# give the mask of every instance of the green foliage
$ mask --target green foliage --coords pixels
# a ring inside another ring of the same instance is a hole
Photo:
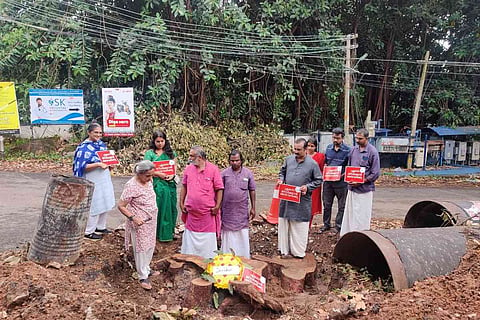
[[[333,32],[317,27],[334,18],[329,15],[327,2],[278,1],[261,3],[257,6],[238,5],[234,2],[222,5],[219,1],[149,0],[116,3],[117,8],[110,9],[110,2],[82,2],[75,0],[68,4],[51,0],[36,1],[29,7],[23,2],[12,7],[10,0],[4,6],[8,15],[22,23],[47,28],[53,32],[7,23],[0,30],[3,41],[0,45],[0,72],[2,78],[14,80],[20,88],[18,97],[22,123],[29,123],[27,88],[83,88],[85,93],[86,113],[89,119],[99,119],[101,107],[100,91],[101,87],[134,86],[136,104],[147,110],[162,109],[162,116],[168,116],[172,110],[184,110],[196,121],[216,125],[225,119],[241,120],[251,127],[259,123],[273,123],[289,127],[292,121],[291,110],[299,96],[299,86],[312,87],[308,81],[294,82],[295,71],[301,62],[311,63],[319,60],[305,61],[298,57],[288,55],[289,49],[302,50],[307,47],[290,41],[292,35],[319,33],[326,38]],[[286,56],[234,56],[227,49],[223,52],[211,51],[207,45],[198,55],[196,42],[179,42],[179,39],[188,39],[190,34],[202,34],[213,42],[227,42],[254,48],[255,52],[282,52]],[[174,29],[176,22],[192,24],[187,32]],[[306,125],[300,118],[296,120],[295,129],[303,129]],[[128,19],[120,9],[131,10]],[[217,62],[225,60],[229,68],[225,68]],[[310,111],[304,101],[303,115]],[[302,71],[314,76],[313,69]],[[201,26],[213,26],[212,32]],[[20,12],[17,8],[28,8]],[[236,33],[228,29],[241,31]]]
[[[283,158],[290,153],[290,147],[280,134],[280,127],[273,125],[259,125],[251,129],[247,128],[243,122],[230,120],[224,122],[217,128],[225,138],[228,144],[229,150],[236,149],[241,151],[244,157],[246,165],[253,165],[268,160],[278,160]]]
[[[211,162],[223,167],[228,164],[227,153],[229,150],[226,139],[215,127],[203,126],[197,123],[193,122],[184,121],[182,117],[176,115],[169,120],[166,131],[171,140],[171,143],[174,147],[178,155],[178,162],[181,167],[185,167],[188,159],[188,154],[192,146],[201,145],[204,149],[207,155],[207,159]]]
[[[7,136],[4,141],[5,151],[5,158],[8,160],[21,160],[30,159],[43,160],[60,161],[64,159],[66,153],[73,151],[73,147],[71,146],[65,145],[63,140],[57,136],[57,137],[34,139],[28,139],[11,136]]]
[[[387,292],[394,292],[394,287],[393,280],[390,274],[386,279],[379,278],[375,278],[370,274],[366,268],[357,268],[352,266],[348,264],[339,264],[339,270],[343,275],[349,282],[368,283],[373,281],[374,286],[378,289]],[[352,297],[353,293],[346,289],[335,289],[334,292],[350,297]]]
[[[120,165],[116,168],[119,173],[129,174],[132,170],[134,164],[143,158],[145,152],[148,148],[154,130],[163,130],[167,135],[172,147],[177,154],[177,162],[182,170],[187,164],[189,152],[192,146],[199,145],[203,147],[207,155],[207,159],[221,168],[228,167],[228,154],[233,148],[241,151],[245,159],[245,165],[250,166],[266,161],[281,160],[291,152],[288,142],[279,135],[279,127],[271,125],[261,125],[249,129],[242,122],[230,120],[220,123],[217,127],[203,126],[177,113],[172,114],[169,118],[161,118],[158,111],[152,110],[140,109],[136,116],[136,124],[138,124],[135,137],[127,139],[122,139],[122,149],[118,151]],[[119,138],[111,138],[108,143],[112,149],[120,145]],[[278,172],[278,166],[274,169]]]
[[[215,280],[212,275],[209,274],[205,272],[204,271],[201,275],[201,278],[209,282],[214,283],[215,283]]]
[[[353,103],[357,127],[364,119],[367,110],[379,111],[376,117],[401,126],[410,120],[413,101],[418,81],[419,65],[395,61],[422,59],[424,52],[430,49],[433,59],[478,63],[480,55],[480,8],[474,0],[408,1],[397,3],[382,1],[320,0],[316,1],[284,0],[263,1],[163,0],[116,1],[113,8],[111,0],[58,2],[54,0],[22,1],[7,0],[0,3],[4,17],[17,22],[6,22],[0,25],[0,75],[3,81],[15,81],[21,122],[29,124],[28,88],[80,88],[84,90],[86,120],[101,119],[101,87],[133,87],[138,112],[156,112],[159,119],[170,118],[173,112],[186,113],[193,122],[207,126],[206,132],[227,120],[243,122],[246,131],[259,125],[278,125],[285,131],[329,130],[342,123],[343,42],[331,40],[342,34],[359,33],[357,57],[368,52],[368,59],[359,63]],[[480,125],[480,116],[477,69],[465,66],[438,66],[430,66],[420,120],[425,125]],[[322,41],[314,45],[298,40],[307,35],[317,35]],[[318,53],[304,56],[297,54],[314,48]],[[202,44],[194,40],[194,35],[202,37]],[[219,49],[213,44],[225,44]]]
[[[342,29],[348,33],[353,31],[348,27],[352,23],[359,35],[359,46],[357,56],[367,53],[370,60],[362,61],[359,66],[360,71],[375,74],[370,76],[362,76],[362,80],[371,84],[367,87],[366,97],[370,96],[369,100],[363,103],[366,109],[370,109],[391,126],[401,127],[410,123],[416,88],[418,88],[420,65],[394,61],[398,60],[422,60],[425,53],[429,49],[432,60],[463,61],[467,63],[480,61],[480,40],[478,15],[480,11],[474,1],[467,0],[457,1],[443,1],[408,1],[400,3],[385,1],[368,1],[352,6],[353,1],[347,1],[341,10],[344,20]],[[479,68],[464,66],[449,66],[429,65],[419,123],[420,127],[427,124],[452,126],[463,125],[476,125],[480,122],[478,98],[478,85],[475,74]],[[388,114],[384,116],[382,110],[385,104]],[[376,59],[388,59],[383,61]]]

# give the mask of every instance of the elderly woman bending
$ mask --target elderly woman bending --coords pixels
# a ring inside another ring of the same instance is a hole
[[[152,178],[154,171],[154,166],[151,161],[145,160],[135,164],[135,176],[126,183],[118,205],[120,212],[128,218],[125,230],[125,247],[128,251],[130,240],[132,244],[136,268],[142,288],[149,290],[152,288],[149,280],[149,276],[158,274],[158,272],[152,272],[149,265],[152,259],[155,246],[156,238],[157,211],[156,198],[152,183]]]

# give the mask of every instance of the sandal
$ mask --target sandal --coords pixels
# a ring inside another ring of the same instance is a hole
[[[141,279],[140,281],[140,285],[143,289],[147,290],[151,290],[152,288],[152,287],[149,280],[147,279]]]
[[[103,238],[103,236],[95,233],[90,233],[92,234],[88,234],[84,235],[84,239],[85,238],[89,240],[95,241],[102,240]]]
[[[102,234],[109,234],[114,233],[110,230],[106,229],[96,229],[95,232]]]

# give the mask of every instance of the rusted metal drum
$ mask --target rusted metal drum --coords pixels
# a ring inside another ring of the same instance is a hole
[[[82,178],[62,176],[52,176],[46,191],[42,210],[27,257],[32,261],[43,264],[54,262],[66,265],[72,264],[78,259],[89,213],[94,186],[94,183]]]
[[[445,226],[478,224],[480,211],[480,201],[422,201],[413,205],[406,214],[404,222],[404,228],[444,227]]]
[[[447,228],[416,228],[350,232],[341,237],[334,249],[334,258],[335,262],[347,263],[353,266],[367,269],[375,278],[392,279],[395,290],[401,290],[412,286],[414,282],[433,276],[445,275],[457,268],[466,250],[466,238],[461,227],[449,227]]]

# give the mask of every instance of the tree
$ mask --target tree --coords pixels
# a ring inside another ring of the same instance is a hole
[[[371,109],[375,119],[383,119],[386,125],[400,128],[410,121],[415,90],[418,84],[419,64],[415,60],[421,60],[426,50],[430,50],[434,60],[444,60],[463,61],[467,63],[461,69],[450,65],[442,66],[430,66],[420,122],[424,125],[463,125],[479,123],[478,106],[478,78],[474,75],[478,69],[466,66],[471,62],[478,62],[478,32],[479,28],[478,9],[474,1],[416,1],[350,1],[342,10],[342,28],[345,33],[354,32],[359,34],[359,44],[358,55],[368,54],[372,58],[360,63],[359,67],[360,73],[357,77],[357,85],[366,89],[362,114]],[[473,114],[473,118],[466,115]]]
[[[79,1],[39,0],[3,0],[2,9],[7,22],[0,27],[0,76],[16,83],[22,122],[28,122],[28,88],[80,88],[84,90],[87,118],[101,118],[101,87],[134,86],[136,105],[147,110],[154,110],[165,116],[178,109],[200,123],[217,125],[225,119],[237,119],[249,125],[278,123],[287,131],[328,130],[342,123],[343,106],[341,102],[343,74],[344,34],[359,33],[357,56],[368,54],[367,58],[356,65],[354,93],[352,97],[356,125],[360,126],[367,111],[372,109],[375,119],[383,119],[388,126],[403,126],[410,117],[418,79],[419,63],[425,51],[430,50],[434,59],[454,61],[458,64],[430,65],[420,121],[424,124],[462,125],[479,123],[478,68],[473,63],[480,61],[478,7],[473,0],[418,1],[336,0],[303,1],[299,0],[245,1],[191,0]]]

